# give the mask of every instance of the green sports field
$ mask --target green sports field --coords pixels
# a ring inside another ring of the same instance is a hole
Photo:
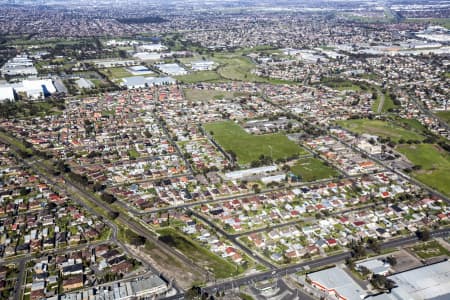
[[[339,173],[331,167],[326,165],[324,161],[314,158],[304,158],[306,159],[301,159],[296,162],[291,168],[291,172],[295,175],[301,177],[301,181],[313,181],[328,178],[336,177]]]
[[[308,152],[282,134],[252,135],[248,133],[237,124],[231,121],[224,121],[222,122],[216,122],[203,125],[205,129],[212,134],[215,139],[223,148],[226,151],[232,150],[236,155],[239,164],[244,165],[248,164],[258,159],[261,155],[270,156],[272,155],[273,160],[290,157],[297,155],[305,154]]]

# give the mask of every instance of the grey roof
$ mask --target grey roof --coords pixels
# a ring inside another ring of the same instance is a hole
[[[444,297],[444,299],[450,299],[450,261],[447,261],[427,266],[396,274],[389,277],[391,279],[398,285],[398,289],[394,289],[394,291],[399,290],[403,292],[403,294],[408,295],[412,299],[439,299],[439,297]]]
[[[147,83],[147,81],[145,77],[141,76],[134,76],[132,77],[127,77],[123,79],[125,85],[129,87],[138,86],[145,86]]]
[[[162,286],[167,284],[159,277],[157,276],[152,276],[141,280],[134,281],[131,283],[134,293],[137,294],[142,291],[148,290],[157,287]]]
[[[94,85],[91,81],[84,78],[81,78],[77,80],[76,83],[80,89],[81,88],[89,89],[94,87]]]
[[[329,290],[333,289],[342,296],[348,299],[361,299],[366,293],[345,271],[338,267],[335,267],[324,270],[308,274],[308,277],[313,281],[325,287]]]

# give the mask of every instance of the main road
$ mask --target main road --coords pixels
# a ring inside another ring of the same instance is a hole
[[[202,288],[202,292],[210,294],[214,294],[218,291],[226,290],[246,285],[276,277],[280,277],[295,273],[306,269],[305,267],[309,269],[320,267],[341,262],[351,257],[351,251],[342,253],[309,261],[307,261],[273,270],[268,271],[226,281],[210,285]],[[414,235],[388,241],[382,244],[381,245],[381,249],[394,248],[412,244],[418,241],[418,237]],[[430,232],[431,237],[435,238],[438,237],[445,237],[450,235],[450,228],[445,228]]]

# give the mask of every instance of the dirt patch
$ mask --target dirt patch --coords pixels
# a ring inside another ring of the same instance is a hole
[[[400,251],[393,253],[392,256],[396,258],[397,262],[397,263],[393,268],[393,269],[395,273],[400,272],[414,268],[422,265],[421,261],[416,257],[407,251],[405,250],[400,250]]]
[[[201,274],[197,273],[187,266],[181,261],[175,257],[170,256],[156,248],[150,249],[146,249],[142,247],[136,248],[138,247],[129,246],[129,250],[134,254],[143,258],[147,262],[164,275],[164,277],[169,279],[174,280],[176,285],[185,290],[190,289],[195,282],[201,282],[207,280]]]

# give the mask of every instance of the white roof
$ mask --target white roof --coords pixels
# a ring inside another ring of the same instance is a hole
[[[261,181],[265,184],[272,182],[280,182],[284,180],[286,176],[285,174],[281,174],[277,175],[271,176],[261,178]]]
[[[163,72],[172,75],[178,75],[187,73],[187,72],[184,68],[179,65],[175,63],[170,63],[168,64],[161,64],[155,65]]]
[[[214,63],[214,61],[195,61],[197,62],[192,62],[192,66],[199,65],[213,65]]]
[[[373,259],[371,260],[365,261],[357,264],[356,266],[359,267],[364,267],[376,274],[383,274],[389,271],[390,265],[385,263],[382,261],[378,259]]]
[[[5,100],[9,100],[13,101],[14,99],[14,92],[12,87],[0,87],[0,101]]]
[[[24,80],[23,83],[24,88],[29,89],[41,89],[45,86],[49,93],[54,93],[56,92],[56,88],[55,88],[51,79],[44,79],[42,80]]]
[[[16,86],[15,89],[19,92],[23,92],[27,93],[28,97],[36,97],[34,98],[40,97],[42,93],[43,95],[44,90],[44,86],[48,93],[52,94],[56,92],[56,89],[51,79],[43,79],[41,80],[24,80],[21,84]]]
[[[129,88],[139,87],[143,87],[147,85],[151,86],[154,85],[175,84],[176,80],[170,77],[150,77],[136,76],[132,76],[134,77],[129,77],[123,78],[123,83]]]
[[[160,44],[145,44],[140,46],[141,49],[149,51],[158,51],[166,49],[166,47],[164,45]]]
[[[271,165],[273,166],[267,166],[242,170],[235,171],[224,174],[225,178],[230,180],[231,179],[237,179],[255,174],[259,174],[267,172],[275,171],[277,170],[277,166],[275,165]]]
[[[123,78],[123,83],[129,87],[144,86],[145,86],[147,82],[144,76],[134,76],[133,77],[129,77]]]
[[[159,60],[161,58],[161,54],[157,53],[140,52],[133,54],[133,57],[137,58],[141,60]]]

